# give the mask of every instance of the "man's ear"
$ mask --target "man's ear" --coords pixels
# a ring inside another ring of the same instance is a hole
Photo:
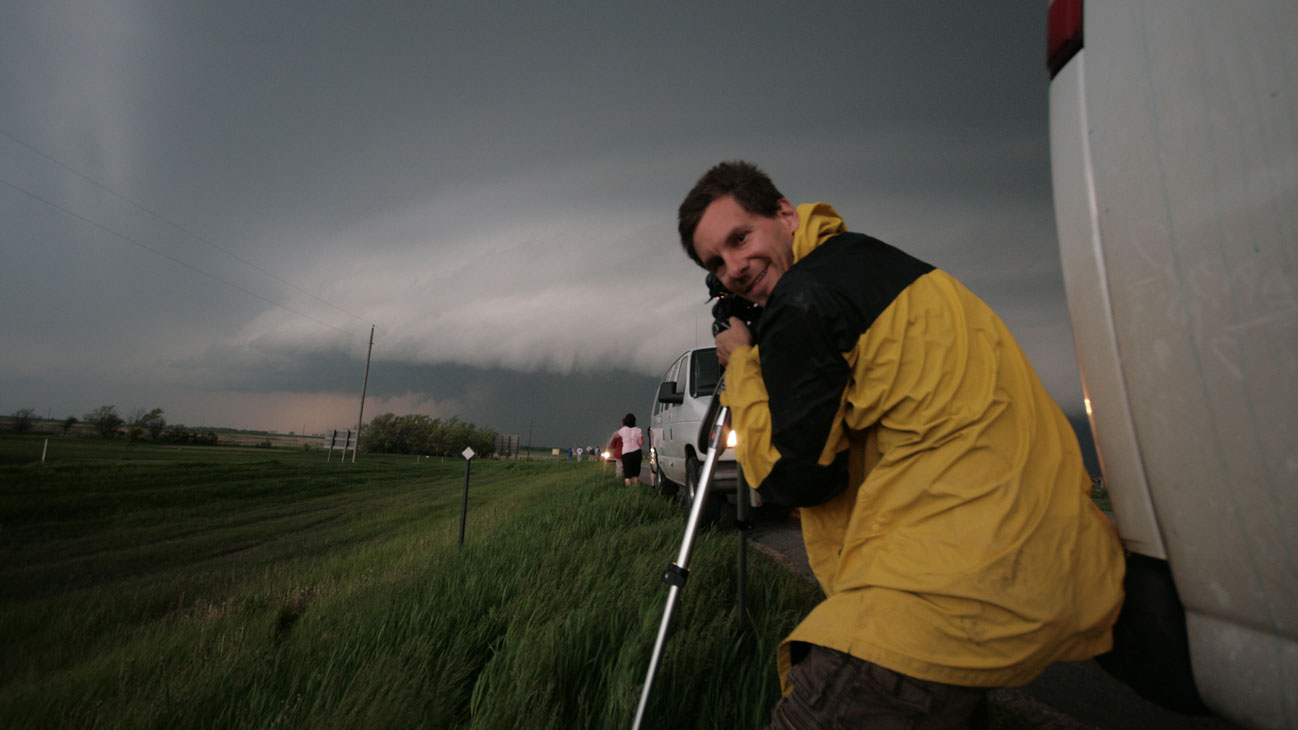
[[[781,198],[777,204],[776,218],[780,220],[783,225],[790,234],[794,233],[798,228],[800,224],[800,216],[795,206],[787,199]]]

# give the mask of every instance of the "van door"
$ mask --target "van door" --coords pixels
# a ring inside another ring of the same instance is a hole
[[[684,454],[683,445],[676,440],[674,432],[680,416],[681,408],[679,404],[658,402],[655,394],[654,414],[651,426],[651,437],[660,471],[670,480],[679,484],[684,475]],[[685,364],[688,358],[687,353],[677,359],[668,369],[661,382],[672,382],[676,384],[674,390],[678,393],[683,392],[684,386],[683,378],[687,371]]]

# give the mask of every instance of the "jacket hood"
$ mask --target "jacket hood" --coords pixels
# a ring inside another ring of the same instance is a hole
[[[799,261],[826,240],[847,230],[845,223],[834,208],[825,202],[798,204],[797,209],[801,223],[794,235],[793,250],[795,261]]]

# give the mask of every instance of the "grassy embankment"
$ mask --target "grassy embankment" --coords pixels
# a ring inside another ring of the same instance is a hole
[[[684,524],[679,508],[638,490],[622,488],[596,464],[475,462],[465,549],[457,550],[464,463],[364,456],[356,465],[325,464],[323,454],[259,449],[184,448],[73,439],[47,464],[20,463],[39,458],[40,440],[0,438],[0,612],[0,727],[195,728],[259,727],[596,728],[630,726],[667,591],[656,576],[675,554]],[[733,543],[729,534],[702,535],[650,707],[650,727],[761,727],[778,692],[773,665],[774,645],[817,599],[819,591],[759,554],[751,557],[749,609],[757,630],[742,641],[735,637]]]

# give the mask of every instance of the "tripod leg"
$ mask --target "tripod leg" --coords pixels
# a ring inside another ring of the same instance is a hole
[[[737,616],[738,630],[741,634],[748,629],[748,622],[746,610],[746,583],[747,549],[748,532],[752,526],[749,520],[749,494],[742,468],[737,463],[736,508],[736,527],[739,538],[738,542],[737,607]]]
[[[664,572],[662,578],[670,586],[666,605],[633,724],[633,730],[639,730],[652,688],[654,679],[666,640],[678,596],[688,577],[688,562],[699,525],[703,507],[706,503],[713,480],[713,476],[718,455],[724,448],[724,434],[729,412],[728,407],[721,407],[715,420],[708,450],[699,479],[698,495],[691,508],[685,532],[677,558]]]

